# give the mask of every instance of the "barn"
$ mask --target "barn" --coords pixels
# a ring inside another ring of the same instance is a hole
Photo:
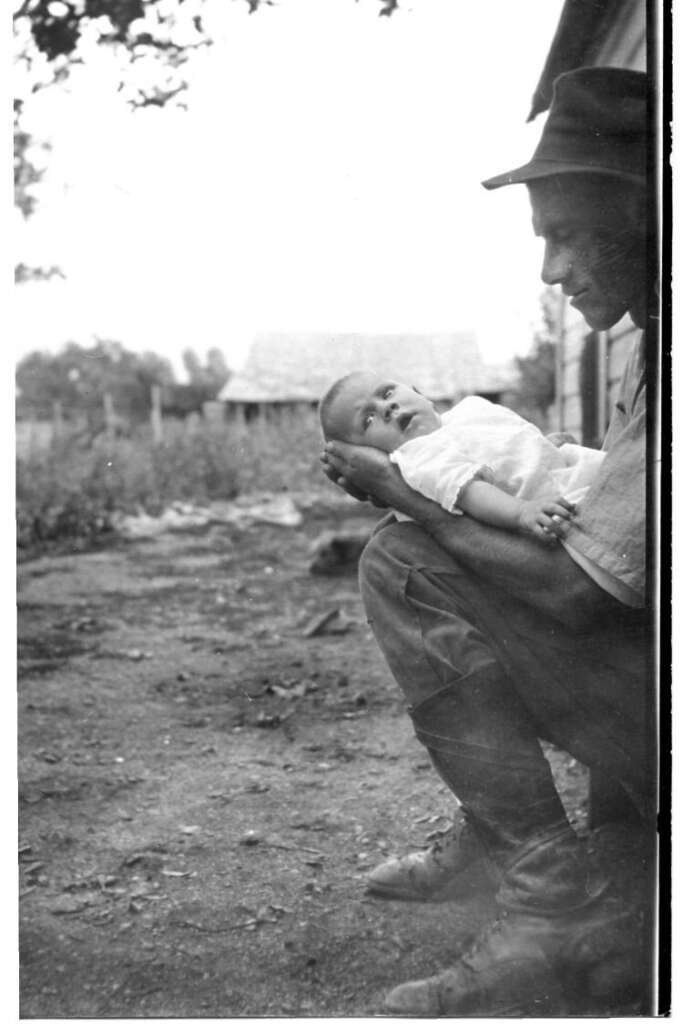
[[[249,420],[255,417],[273,420],[293,410],[315,410],[321,397],[335,379],[353,370],[373,370],[394,379],[412,384],[440,407],[446,407],[468,394],[479,394],[497,402],[514,381],[514,371],[508,367],[487,366],[483,363],[474,332],[408,333],[386,334],[358,333],[269,333],[258,335],[253,340],[243,369],[232,376],[219,396],[231,419]]]

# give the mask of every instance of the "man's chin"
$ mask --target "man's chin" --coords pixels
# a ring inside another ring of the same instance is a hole
[[[627,309],[608,308],[589,308],[579,309],[579,311],[590,328],[594,330],[601,331],[608,330],[620,321],[627,312]]]

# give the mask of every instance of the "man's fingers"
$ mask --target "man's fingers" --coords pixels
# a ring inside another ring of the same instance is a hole
[[[325,445],[325,453],[333,457],[340,458],[346,458],[352,449],[353,446],[346,444],[348,443],[337,441],[328,441]]]
[[[337,483],[339,475],[338,471],[328,463],[323,463],[323,472],[332,483]]]
[[[326,453],[325,465],[338,474],[342,472],[345,464],[343,459],[333,453]]]

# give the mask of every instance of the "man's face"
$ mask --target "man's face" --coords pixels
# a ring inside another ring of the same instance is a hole
[[[626,196],[618,180],[605,177],[604,182],[572,175],[560,175],[528,183],[534,232],[545,240],[545,249],[541,277],[547,285],[560,285],[573,306],[581,312],[590,327],[601,330],[609,328],[638,306],[645,285],[645,236],[637,233],[621,195]]]
[[[375,447],[390,453],[409,439],[430,433],[439,428],[441,421],[431,402],[409,386],[391,381],[370,373],[356,373],[351,376],[333,402],[328,414],[327,423],[328,434],[349,443]]]

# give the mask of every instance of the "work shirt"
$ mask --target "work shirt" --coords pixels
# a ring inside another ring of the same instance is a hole
[[[617,398],[603,446],[607,454],[595,481],[584,498],[565,538],[567,551],[598,584],[623,603],[635,607],[643,607],[645,603],[646,499],[646,413],[645,340],[642,336],[635,341],[621,381]]]

